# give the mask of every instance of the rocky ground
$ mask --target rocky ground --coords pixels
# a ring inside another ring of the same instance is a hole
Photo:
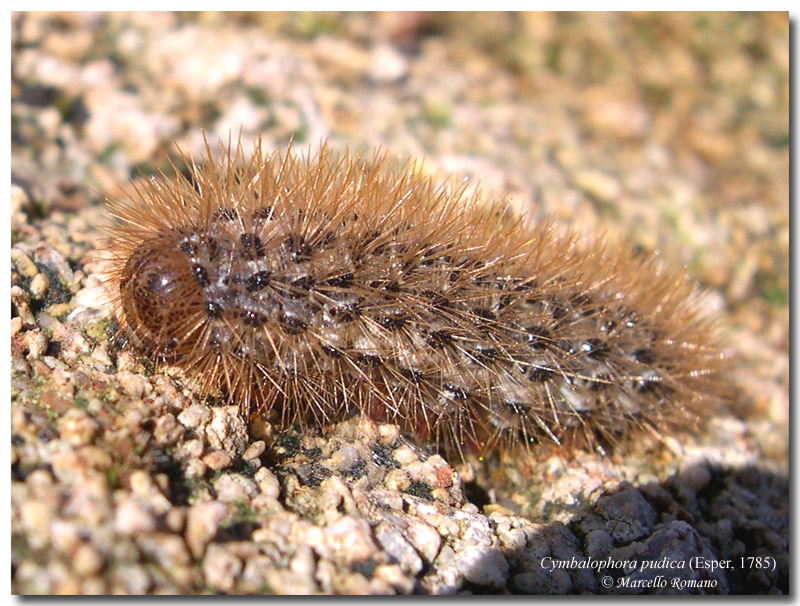
[[[12,592],[29,594],[152,593],[786,593],[789,587],[788,488],[789,31],[787,14],[293,14],[17,14],[12,15],[11,366]],[[101,285],[97,245],[105,195],[118,196],[131,178],[168,167],[175,143],[197,151],[203,128],[213,140],[240,132],[246,141],[261,133],[268,147],[283,146],[292,134],[298,146],[368,149],[379,145],[402,157],[425,157],[429,169],[463,174],[491,197],[505,193],[529,215],[629,242],[633,250],[659,250],[669,263],[685,265],[718,310],[723,341],[730,346],[730,401],[699,430],[608,456],[543,449],[529,458],[501,454],[488,460],[448,461],[389,426],[355,419],[316,431],[275,431],[266,423],[245,424],[232,406],[197,399],[179,371],[150,368],[117,341]],[[579,562],[634,562],[606,572],[579,566]],[[687,569],[641,569],[662,561],[685,562]],[[731,563],[728,569],[687,565],[691,560]],[[659,576],[680,581],[660,586]]]

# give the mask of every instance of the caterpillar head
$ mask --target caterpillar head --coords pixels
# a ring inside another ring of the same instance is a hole
[[[191,340],[191,331],[187,325],[202,306],[204,299],[202,291],[196,280],[192,279],[191,268],[183,255],[175,254],[175,248],[170,245],[170,236],[160,236],[142,243],[134,250],[124,267],[119,284],[120,299],[123,318],[135,340],[150,347],[159,352],[167,353]]]

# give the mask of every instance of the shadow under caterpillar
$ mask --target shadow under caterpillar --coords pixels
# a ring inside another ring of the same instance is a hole
[[[174,177],[159,176],[137,185],[131,199],[112,203],[106,250],[111,262],[106,281],[121,325],[144,355],[184,368],[200,394],[220,394],[248,415],[269,415],[278,424],[324,425],[354,413],[393,423],[451,453],[547,442],[603,450],[646,429],[658,432],[692,423],[719,394],[717,374],[723,358],[710,321],[701,313],[701,299],[683,277],[664,273],[657,257],[639,261],[629,252],[560,232],[547,222],[531,228],[502,203],[488,204],[453,181],[422,176],[413,162],[393,171],[384,155],[363,158],[326,152],[299,158],[290,150],[265,154],[259,141],[249,156],[240,144],[226,148],[217,162],[208,146],[201,164],[184,154]]]

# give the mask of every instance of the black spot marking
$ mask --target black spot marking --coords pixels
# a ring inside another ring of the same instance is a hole
[[[328,286],[343,288],[351,288],[353,281],[353,272],[347,272],[328,279],[325,283]]]
[[[184,253],[193,257],[197,255],[198,251],[198,247],[194,244],[188,241],[183,241],[180,245],[180,250]]]
[[[296,317],[284,313],[280,319],[280,326],[284,332],[290,335],[295,335],[304,332],[307,328],[307,324],[302,320]]]
[[[651,349],[636,349],[632,354],[633,359],[641,364],[650,365],[655,362],[655,356]]]
[[[524,403],[507,399],[503,401],[503,407],[508,410],[517,415],[521,416],[527,414],[528,410],[528,406]]]
[[[639,393],[653,393],[660,389],[665,389],[666,387],[663,383],[655,379],[640,378],[634,382],[634,389]]]
[[[306,239],[302,235],[294,234],[287,237],[284,241],[284,247],[289,253],[292,261],[296,263],[306,262],[310,260],[312,251],[311,247],[306,243]]]
[[[341,358],[342,354],[338,349],[328,344],[322,344],[321,348],[323,352],[328,356],[335,359]]]
[[[349,303],[331,310],[331,314],[343,323],[350,322],[354,320],[360,316],[362,312],[362,306],[358,303]]]
[[[394,280],[376,280],[368,283],[368,287],[378,290],[390,292],[399,292],[400,288],[399,284]]]
[[[427,342],[431,347],[440,348],[449,345],[453,339],[452,334],[445,330],[436,330],[438,331],[433,331],[428,334]]]
[[[406,317],[399,315],[383,315],[378,321],[381,326],[387,330],[397,330],[401,328],[405,325],[406,321]]]
[[[586,340],[582,347],[582,351],[591,357],[597,359],[603,359],[607,357],[610,351],[607,344],[595,338],[591,338]]]
[[[260,258],[265,256],[262,240],[258,235],[254,234],[243,233],[240,237],[240,241],[244,252],[253,254],[255,257]]]
[[[442,385],[442,390],[448,394],[452,399],[466,401],[468,398],[468,392],[462,388],[454,384],[450,383],[446,383]]]
[[[365,366],[372,368],[378,367],[383,364],[383,360],[379,355],[363,353],[358,356],[358,361]]]
[[[313,288],[316,282],[314,276],[310,275],[306,275],[294,279],[290,284],[295,293],[289,292],[290,296],[303,296],[308,294]]]
[[[219,207],[217,211],[213,214],[215,219],[221,219],[227,221],[233,221],[239,219],[239,214],[236,209],[223,207]]]
[[[244,324],[251,327],[258,327],[264,324],[266,320],[265,316],[256,312],[250,310],[246,310],[243,315]]]
[[[529,370],[527,377],[532,381],[543,383],[550,379],[554,375],[554,371],[548,368],[540,367],[534,367]]]
[[[438,309],[444,309],[449,308],[451,304],[449,299],[445,296],[435,291],[431,290],[426,290],[421,292],[420,291],[420,296],[424,298],[429,300],[429,304],[434,307]]]
[[[206,313],[209,318],[217,318],[221,314],[222,308],[218,303],[209,300],[206,304],[206,310],[205,308]]]
[[[495,361],[498,357],[499,353],[497,349],[493,347],[489,347],[485,348],[481,347],[475,350],[474,350],[473,354],[476,360],[482,363],[489,363]]]
[[[491,311],[487,309],[481,308],[474,308],[471,313],[475,316],[473,320],[473,324],[477,326],[484,325],[488,321],[492,321],[496,319],[496,314]]]
[[[252,213],[252,218],[257,221],[268,219],[272,219],[272,210],[273,210],[271,206],[265,206],[258,209]]]
[[[405,368],[400,369],[400,373],[403,377],[416,384],[419,385],[423,378],[423,374],[420,370]]]
[[[250,293],[264,288],[269,285],[272,273],[269,271],[261,271],[250,276],[247,280],[247,289]]]
[[[202,265],[196,264],[191,267],[192,274],[195,280],[201,287],[207,287],[210,283],[207,271]]]
[[[530,347],[535,350],[545,350],[552,342],[552,333],[547,329],[540,326],[533,325],[525,328],[527,335],[527,341]]]

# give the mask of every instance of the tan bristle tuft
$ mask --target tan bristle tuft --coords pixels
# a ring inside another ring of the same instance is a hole
[[[394,172],[382,153],[369,159],[320,151],[315,157],[263,152],[259,143],[248,157],[238,144],[215,162],[208,148],[202,164],[184,155],[185,171],[139,183],[131,200],[113,203],[107,250],[112,262],[107,281],[122,328],[145,355],[183,368],[199,394],[220,394],[249,415],[268,415],[279,424],[321,425],[357,413],[394,423],[449,452],[480,451],[546,442],[603,450],[646,430],[657,433],[691,425],[720,392],[716,375],[723,359],[709,322],[699,311],[699,297],[684,278],[663,272],[658,259],[638,260],[627,250],[615,250],[562,233],[547,223],[531,229],[505,207],[468,196],[456,181],[421,177],[413,162]]]

